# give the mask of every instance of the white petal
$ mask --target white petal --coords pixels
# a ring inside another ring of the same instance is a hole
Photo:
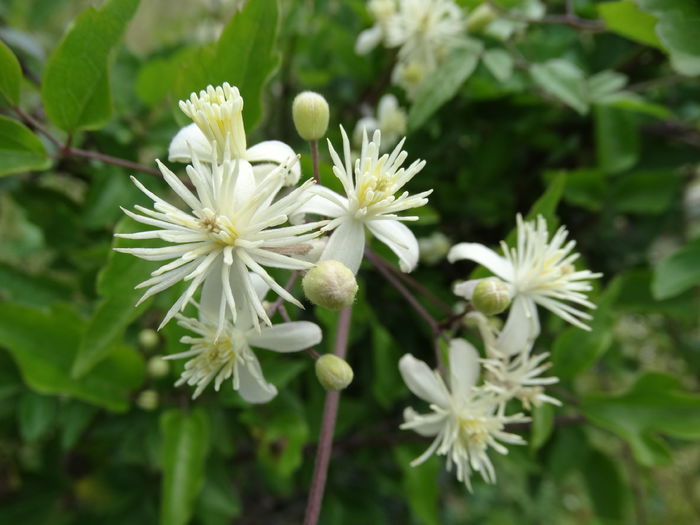
[[[172,162],[190,162],[192,158],[191,150],[192,148],[202,162],[212,162],[212,150],[211,145],[205,136],[194,122],[179,131],[172,140],[169,146],[168,160]]]
[[[251,403],[265,403],[274,398],[277,394],[277,390],[275,386],[265,381],[257,358],[253,358],[253,360],[241,364],[238,369],[239,377],[239,393],[243,399]]]
[[[296,153],[290,146],[283,142],[274,140],[260,142],[246,151],[246,157],[248,161],[259,165],[254,166],[256,177],[264,176],[278,165],[283,164],[291,158],[296,157]],[[292,185],[299,181],[301,174],[301,169],[299,161],[292,164],[290,181],[288,185]],[[262,170],[257,168],[264,168]]]
[[[434,413],[424,415],[417,413],[412,407],[408,407],[404,410],[403,415],[405,422],[401,426],[402,429],[409,429],[414,431],[420,435],[427,437],[432,437],[438,434],[445,425],[445,418],[444,414]]]
[[[330,217],[337,217],[346,213],[348,206],[348,199],[342,196],[325,187],[316,185],[310,191],[315,194],[312,198],[298,208],[294,213],[310,213]]]
[[[449,400],[445,385],[428,366],[427,364],[422,361],[418,360],[409,354],[405,354],[400,360],[399,365],[399,370],[404,381],[408,387],[415,395],[428,402],[444,407],[448,406]]]
[[[530,299],[519,294],[514,300],[511,306],[507,320],[503,329],[499,335],[496,343],[496,347],[507,355],[512,355],[521,351],[524,346],[531,345],[533,340],[539,335],[539,322],[538,315],[535,303]]]
[[[199,305],[199,320],[208,319],[212,321],[219,318],[219,310],[223,293],[223,289],[221,283],[222,276],[221,275],[223,259],[219,258],[213,265],[202,286],[202,290]]]
[[[380,26],[375,26],[365,30],[360,33],[355,44],[355,52],[361,55],[366,54],[379,44],[382,38],[383,34],[382,30]]]
[[[480,371],[479,360],[479,355],[476,349],[470,343],[463,339],[451,339],[449,347],[450,387],[453,395],[465,398],[468,396],[478,380]]]
[[[239,159],[235,161],[238,162],[235,188],[231,197],[233,202],[233,209],[234,213],[239,210],[245,207],[256,192],[256,181],[251,164],[247,160]]]
[[[505,280],[510,282],[513,278],[513,270],[512,266],[505,258],[483,245],[475,243],[459,243],[451,248],[447,256],[448,261],[452,263],[458,260],[469,259],[489,269],[492,273]]]
[[[262,348],[279,352],[294,352],[303,350],[319,343],[322,339],[322,333],[320,327],[313,323],[305,321],[300,321],[296,322],[283,323],[268,327],[261,328],[261,333],[252,335],[248,339],[250,345],[256,347]]]
[[[358,272],[364,253],[364,224],[349,217],[333,232],[319,260],[336,260],[342,263],[354,273]]]
[[[419,249],[417,239],[410,229],[400,222],[392,220],[378,220],[366,222],[368,228],[378,239],[389,247],[399,258],[400,269],[404,272],[409,272],[416,268],[419,255]]]

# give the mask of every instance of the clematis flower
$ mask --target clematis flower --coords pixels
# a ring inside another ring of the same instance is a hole
[[[365,133],[359,158],[352,167],[350,144],[345,130],[341,127],[345,158],[343,162],[329,141],[329,149],[334,163],[333,172],[343,185],[346,196],[342,196],[325,187],[314,187],[315,197],[299,208],[300,212],[313,213],[332,218],[322,231],[334,230],[319,260],[338,260],[357,274],[363,256],[365,240],[365,227],[379,240],[387,245],[399,258],[401,270],[408,273],[416,267],[419,253],[417,241],[413,233],[401,221],[417,220],[416,216],[401,216],[396,214],[402,211],[425,205],[432,189],[412,196],[406,190],[398,196],[394,195],[425,166],[425,161],[414,161],[407,169],[402,166],[408,154],[402,150],[404,138],[391,153],[380,156],[381,133],[377,130],[370,142]]]
[[[258,317],[271,324],[260,300],[253,292],[248,270],[258,275],[280,296],[298,306],[303,306],[267,273],[263,266],[296,270],[311,268],[313,264],[289,255],[305,251],[304,243],[318,235],[317,229],[323,222],[283,226],[289,215],[313,196],[307,190],[313,183],[312,179],[273,202],[283,183],[291,164],[279,165],[257,184],[251,164],[241,158],[208,164],[202,163],[193,153],[193,164],[186,168],[194,193],[171,171],[158,161],[159,167],[165,180],[192,211],[180,210],[153,193],[132,177],[138,188],[154,201],[153,210],[136,205],[136,213],[121,208],[130,217],[155,229],[137,233],[116,235],[126,239],[160,239],[171,244],[158,248],[122,248],[117,250],[148,260],[173,260],[154,271],[151,278],[139,284],[137,288],[148,288],[138,303],[182,281],[189,282],[188,286],[166,314],[161,327],[186,306],[202,283],[208,281],[223,290],[219,304],[219,326],[223,326],[227,309],[235,324],[238,310],[247,310],[257,328]]]
[[[448,470],[456,465],[456,476],[471,490],[470,478],[472,471],[479,472],[484,480],[490,483],[495,482],[495,471],[488,454],[490,448],[501,454],[507,454],[508,450],[502,443],[525,444],[521,436],[505,431],[505,424],[530,421],[521,413],[505,415],[505,405],[492,393],[481,391],[475,387],[480,372],[478,352],[465,340],[453,339],[449,348],[449,388],[438,371],[431,370],[427,364],[406,353],[399,362],[400,372],[405,383],[414,394],[430,404],[430,413],[420,414],[411,408],[404,410],[404,422],[400,428],[413,430],[423,436],[434,437],[433,442],[425,452],[410,464],[415,466],[425,461],[433,454],[445,456]]]
[[[524,341],[535,338],[541,331],[536,304],[544,307],[580,329],[591,330],[585,322],[593,318],[580,307],[594,309],[595,305],[588,300],[586,293],[592,289],[590,279],[600,278],[602,274],[584,270],[577,271],[572,265],[580,255],[573,252],[575,241],[567,241],[568,232],[562,225],[550,240],[545,218],[538,216],[536,220],[525,222],[519,214],[517,220],[517,244],[512,248],[501,242],[503,257],[480,243],[459,243],[448,252],[448,261],[453,262],[465,259],[471,260],[486,267],[498,277],[510,285],[513,299],[508,318],[500,337],[502,348],[516,349]],[[468,299],[474,287],[472,281],[457,284],[453,292]]]
[[[227,149],[233,158],[245,160],[252,164],[256,179],[260,180],[278,166],[283,164],[291,157],[296,155],[290,146],[280,141],[265,141],[247,148],[242,112],[243,108],[243,100],[237,88],[226,83],[215,88],[211,85],[197,94],[193,92],[189,99],[179,102],[179,108],[194,122],[179,131],[170,143],[168,159],[172,162],[191,162],[193,151],[201,162],[221,162],[224,158],[224,153]],[[301,172],[299,164],[294,164],[288,172],[285,181],[285,186],[295,185],[300,179]]]
[[[391,94],[386,94],[380,98],[377,107],[376,118],[373,116],[368,116],[361,119],[357,122],[353,135],[353,140],[356,144],[361,145],[364,135],[372,135],[376,129],[381,130],[382,138],[382,153],[387,151],[395,145],[406,133],[407,121],[407,116],[405,110],[399,106],[397,98]]]
[[[224,381],[231,379],[233,389],[239,392],[242,398],[251,403],[266,403],[278,394],[276,387],[265,380],[259,361],[253,348],[259,348],[281,353],[301,351],[319,343],[322,338],[321,329],[314,323],[303,321],[282,323],[256,330],[255,320],[246,309],[239,310],[236,323],[227,316],[222,330],[219,324],[218,309],[222,294],[222,287],[208,287],[203,294],[198,319],[177,315],[178,324],[196,334],[196,336],[184,336],[180,341],[191,346],[191,350],[166,356],[165,359],[189,358],[176,386],[186,384],[196,387],[192,398],[197,398],[210,383],[214,382],[214,388],[217,392]],[[249,276],[258,300],[262,300],[269,288],[255,273]]]

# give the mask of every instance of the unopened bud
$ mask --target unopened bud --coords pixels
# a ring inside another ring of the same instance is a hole
[[[333,311],[338,311],[353,304],[358,287],[355,276],[351,270],[337,260],[325,260],[307,272],[302,281],[302,285],[305,295],[312,303],[329,309]]]
[[[152,329],[144,329],[139,332],[138,337],[139,344],[143,349],[147,350],[151,350],[155,348],[159,343],[159,337],[156,331]]]
[[[325,354],[317,359],[315,365],[315,369],[316,375],[321,385],[328,391],[339,391],[344,389],[352,382],[354,375],[353,371],[349,364],[343,359],[333,354]]]
[[[156,379],[161,378],[167,375],[169,371],[170,364],[160,356],[154,356],[149,359],[147,363],[147,371],[150,376]]]
[[[155,410],[158,406],[159,398],[158,393],[154,390],[145,390],[140,392],[136,400],[136,405],[143,410],[147,411],[151,411]]]
[[[298,133],[304,140],[311,141],[317,140],[323,137],[327,131],[329,120],[329,106],[325,98],[321,95],[317,93],[309,91],[305,91],[296,96],[293,102],[292,109],[293,120]]]
[[[511,300],[509,286],[505,283],[496,278],[488,278],[479,281],[474,289],[472,297],[472,304],[475,309],[487,316],[497,315],[505,310],[509,305]]]
[[[497,18],[498,13],[490,3],[486,2],[479,5],[467,18],[466,27],[469,32],[478,32],[482,30]]]

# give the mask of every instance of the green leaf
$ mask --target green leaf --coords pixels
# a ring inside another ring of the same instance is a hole
[[[616,523],[622,523],[628,491],[615,462],[606,455],[596,450],[592,450],[584,463],[583,474],[597,515],[602,518],[612,520]]]
[[[77,401],[73,401],[62,406],[60,417],[61,431],[62,429],[61,440],[61,446],[63,450],[69,450],[76,444],[80,436],[97,413],[97,408]]]
[[[656,27],[656,32],[662,44],[670,53],[671,63],[675,70],[684,75],[693,76],[700,75],[700,38],[698,38],[698,27],[700,23],[700,4],[695,0],[636,0],[640,8],[656,16],[658,20]]]
[[[596,105],[594,113],[596,149],[598,165],[605,173],[616,173],[630,168],[635,165],[639,157],[640,147],[639,135],[635,116],[630,112],[607,106]]]
[[[188,98],[191,92],[197,92],[206,88],[208,84],[217,85],[227,82],[238,88],[245,102],[243,114],[247,131],[252,130],[259,121],[262,113],[263,88],[279,65],[280,59],[276,44],[277,39],[279,10],[277,0],[258,0],[247,3],[243,10],[233,16],[226,25],[217,43],[193,53],[189,61],[183,64],[175,84],[174,94],[176,99]]]
[[[112,250],[106,265],[98,276],[97,290],[101,298],[88,323],[87,329],[81,342],[73,368],[74,377],[79,378],[86,374],[98,363],[108,357],[110,352],[115,350],[122,339],[126,327],[148,307],[149,301],[144,302],[137,308],[135,304],[143,293],[142,289],[135,289],[135,286],[147,278],[154,266],[153,262],[143,260],[132,255],[117,252]],[[119,233],[130,233],[142,230],[142,226],[127,218],[123,218],[114,230]],[[115,237],[113,247],[124,247],[130,244],[130,241]]]
[[[700,239],[696,239],[662,261],[655,270],[652,283],[652,292],[655,299],[659,300],[671,298],[683,292],[700,283]]]
[[[496,79],[502,82],[504,82],[511,78],[514,65],[513,59],[507,51],[497,48],[485,50],[482,57],[483,62]]]
[[[20,433],[23,439],[29,442],[36,441],[49,430],[55,419],[57,411],[57,402],[56,398],[39,394],[32,392],[25,392],[20,399],[18,416],[19,418],[19,427]]]
[[[598,12],[608,28],[612,31],[629,39],[657,48],[662,49],[661,43],[658,38],[655,31],[655,26],[657,21],[655,17],[642,10],[631,0],[623,0],[625,1],[605,2],[597,5]]]
[[[400,357],[399,350],[393,338],[381,324],[374,318],[372,324],[372,353],[374,377],[372,383],[372,393],[379,404],[385,408],[390,408],[395,401],[404,394],[403,384],[396,365]]]
[[[565,380],[570,379],[591,366],[609,349],[613,339],[611,331],[613,320],[612,307],[620,291],[620,281],[613,281],[596,302],[597,307],[593,314],[593,319],[590,323],[591,330],[587,331],[571,326],[565,329],[555,340],[552,349],[553,375]]]
[[[626,392],[620,395],[600,394],[589,395],[583,400],[582,411],[592,422],[609,430],[628,442],[635,458],[641,465],[652,466],[667,463],[670,459],[670,451],[658,434],[662,434],[691,440],[700,438],[700,396],[685,392],[677,378],[659,373],[648,373],[643,376]]]
[[[31,306],[46,306],[64,300],[70,296],[70,287],[40,275],[30,275],[0,261],[0,299],[10,301]]]
[[[0,40],[0,93],[11,105],[18,105],[20,98],[20,88],[22,77],[22,73],[20,64],[14,54],[6,44]]]
[[[430,525],[438,525],[440,521],[439,506],[440,488],[437,482],[440,468],[439,457],[433,456],[419,466],[413,467],[409,464],[423,451],[418,451],[416,447],[406,446],[398,446],[393,449],[395,459],[403,474],[402,483],[406,501],[412,513],[424,523]]]
[[[105,124],[110,118],[112,110],[112,103],[109,85],[109,67],[110,55],[120,40],[128,22],[138,8],[139,0],[109,0],[99,9],[90,7],[81,13],[49,58],[45,67],[41,94],[47,116],[57,127],[70,132],[80,129],[96,129]]]
[[[530,73],[535,83],[544,90],[583,115],[587,113],[589,108],[585,77],[583,71],[575,65],[567,60],[561,59],[554,59],[541,64],[535,64],[530,68]]]
[[[676,173],[669,171],[651,171],[649,172],[636,172],[624,174],[617,178],[613,187],[609,189],[616,211],[621,212],[645,214],[661,214],[672,206],[679,189],[681,179]]]
[[[29,129],[22,124],[5,116],[0,116],[0,157],[2,161],[0,165],[0,176],[34,170],[42,170],[48,168],[51,163],[41,142]]]
[[[554,428],[554,407],[550,404],[543,404],[534,408],[532,415],[533,422],[532,423],[530,441],[530,450],[537,451],[549,440]]]
[[[474,71],[477,65],[483,46],[479,41],[465,40],[459,47],[455,49],[439,67],[421,84],[409,113],[408,126],[410,130],[418,129],[427,121],[430,116],[455,95],[461,86]]]
[[[12,303],[2,303],[0,307],[0,344],[8,349],[18,366],[25,383],[35,391],[46,394],[60,394],[70,396],[115,411],[125,411],[128,407],[127,396],[130,391],[141,385],[144,375],[144,365],[142,357],[131,348],[121,347],[112,353],[111,357],[93,369],[92,373],[78,380],[73,379],[70,373],[79,343],[85,328],[85,321],[65,305],[57,304],[48,312]]]
[[[189,522],[193,512],[195,502],[204,482],[204,469],[209,447],[209,421],[205,412],[201,410],[195,410],[191,412],[183,412],[178,409],[172,409],[162,414],[160,421],[163,441],[162,448],[162,462],[163,476],[162,481],[160,523],[164,525],[183,525]]]

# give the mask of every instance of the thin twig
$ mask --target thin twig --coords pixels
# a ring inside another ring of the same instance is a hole
[[[42,134],[53,144],[59,149],[63,149],[63,144],[47,129],[34,117],[29,113],[23,110],[18,106],[13,106],[12,109],[19,115],[22,120],[31,125],[34,129]]]
[[[67,156],[73,156],[94,159],[104,163],[116,165],[124,168],[141,172],[153,175],[160,176],[161,174],[159,170],[142,165],[138,163],[96,152],[70,147],[63,152]]]
[[[320,514],[327,475],[329,461],[332,449],[334,431],[340,395],[340,392],[327,392],[325,401],[314,470],[303,525],[316,525]],[[338,322],[334,354],[341,358],[346,356],[352,311],[352,307],[347,307],[341,311]]]

